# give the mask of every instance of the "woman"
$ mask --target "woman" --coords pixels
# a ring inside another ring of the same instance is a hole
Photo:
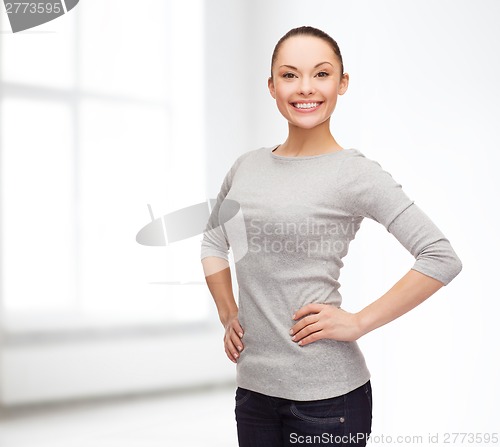
[[[294,28],[280,39],[273,53],[268,88],[280,112],[288,122],[288,137],[282,145],[249,151],[238,157],[224,179],[202,241],[201,256],[206,280],[225,330],[224,347],[228,358],[237,364],[236,417],[239,446],[281,446],[304,443],[365,445],[371,431],[372,405],[370,374],[356,341],[365,334],[397,318],[415,307],[453,279],[461,270],[462,264],[448,240],[430,219],[405,193],[391,175],[357,149],[341,147],[330,132],[330,121],[338,96],[347,92],[349,77],[344,71],[341,53],[336,42],[324,32],[311,27]],[[415,264],[388,292],[357,313],[342,310],[338,278],[349,245],[366,216],[380,223],[415,257]],[[235,264],[239,290],[238,305],[233,297],[228,258],[229,247],[239,254]]]

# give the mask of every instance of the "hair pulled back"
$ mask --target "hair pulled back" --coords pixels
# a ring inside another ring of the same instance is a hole
[[[275,47],[272,55],[271,64],[271,78],[273,75],[273,67],[275,63],[280,49],[283,43],[287,40],[292,37],[299,36],[310,36],[319,38],[328,43],[338,58],[341,66],[341,77],[344,72],[343,62],[341,52],[337,43],[332,37],[323,31],[319,29],[309,26],[303,26],[301,27],[293,28],[280,38]]]

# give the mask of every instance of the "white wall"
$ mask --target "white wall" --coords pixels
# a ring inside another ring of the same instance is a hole
[[[136,395],[142,393],[152,393],[213,384],[234,383],[234,365],[229,362],[221,346],[221,332],[202,327],[167,331],[163,326],[138,328],[112,332],[105,329],[49,337],[45,335],[37,340],[23,340],[18,335],[15,341],[7,343],[1,353],[2,366],[1,373],[1,406],[10,407],[28,404],[85,399],[106,396]]]
[[[242,153],[252,148],[248,144],[250,108],[251,93],[243,80],[250,77],[246,69],[250,44],[247,35],[248,22],[247,17],[248,2],[237,2],[229,0],[206,1],[205,40],[205,93],[206,151],[207,194],[214,199],[220,189],[223,178],[237,157]]]

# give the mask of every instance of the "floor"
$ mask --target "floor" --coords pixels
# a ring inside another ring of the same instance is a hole
[[[237,446],[233,404],[234,400],[234,388],[229,386],[201,390],[180,394],[123,399],[105,402],[50,406],[45,408],[26,409],[3,413],[0,417],[0,447],[172,447],[176,446],[233,447]]]

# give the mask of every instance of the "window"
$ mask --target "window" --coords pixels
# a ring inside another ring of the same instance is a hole
[[[199,258],[200,236],[165,247],[144,247],[135,242],[135,235],[151,219],[147,205],[151,204],[157,217],[204,200],[203,141],[203,2],[152,1],[110,0],[106,2],[82,2],[67,14],[30,31],[0,35],[0,174],[2,305],[7,324],[68,324],[89,318],[104,321],[184,321],[206,319],[211,308]],[[6,17],[2,14],[2,29],[9,29]],[[191,312],[184,312],[187,302]]]

